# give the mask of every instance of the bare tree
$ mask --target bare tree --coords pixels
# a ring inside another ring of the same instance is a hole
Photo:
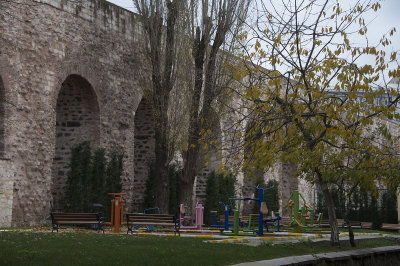
[[[202,132],[209,132],[212,130],[213,118],[213,105],[220,94],[221,94],[223,86],[218,85],[218,62],[225,52],[230,53],[237,34],[240,29],[247,14],[247,10],[250,2],[249,0],[206,0],[197,5],[197,1],[191,1],[189,7],[189,13],[191,24],[190,34],[192,41],[192,58],[194,62],[194,83],[191,91],[190,110],[187,147],[184,153],[184,162],[181,199],[186,205],[191,206],[192,193],[195,177],[199,169],[199,163],[201,158],[200,147],[200,140],[202,136]],[[228,48],[223,53],[222,48]]]
[[[142,20],[144,32],[149,44],[148,53],[152,68],[152,88],[149,95],[152,100],[155,122],[156,153],[157,169],[159,175],[158,204],[164,213],[168,204],[168,164],[174,156],[177,144],[185,143],[183,149],[184,167],[183,171],[182,196],[184,203],[190,206],[195,175],[197,174],[201,157],[200,146],[201,132],[205,132],[210,128],[213,105],[224,87],[217,85],[220,74],[216,64],[227,55],[245,16],[250,0],[198,1],[187,1],[133,0],[135,6]],[[171,102],[171,95],[174,99],[174,106],[170,106]],[[176,128],[180,128],[182,132],[177,132]],[[228,39],[229,44],[224,47]],[[187,125],[181,121],[188,121]],[[222,53],[222,48],[227,51]]]
[[[174,85],[175,80],[176,52],[175,48],[177,27],[177,20],[179,17],[179,11],[183,1],[181,0],[164,1],[158,0],[134,0],[133,2],[141,18],[145,37],[148,44],[147,49],[147,54],[150,60],[151,66],[151,88],[149,91],[149,96],[152,103],[155,125],[155,142],[156,168],[159,178],[157,203],[163,213],[168,212],[168,157],[169,153],[168,132],[168,110],[170,93]]]

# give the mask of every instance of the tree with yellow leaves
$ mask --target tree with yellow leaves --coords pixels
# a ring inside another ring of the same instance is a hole
[[[396,110],[400,94],[385,83],[378,86],[377,82],[384,77],[400,77],[400,69],[396,61],[396,53],[387,56],[383,48],[390,44],[389,37],[383,36],[378,45],[372,46],[365,37],[367,29],[364,17],[366,13],[379,11],[381,1],[356,1],[342,6],[341,1],[331,1],[325,0],[307,1],[287,0],[278,5],[273,1],[263,1],[259,4],[256,25],[252,34],[256,36],[249,41],[253,49],[245,49],[244,63],[235,68],[235,76],[246,80],[247,86],[241,95],[245,102],[250,102],[251,127],[246,136],[246,143],[254,153],[251,160],[244,161],[245,167],[261,167],[272,166],[276,161],[297,163],[298,167],[297,175],[318,186],[322,190],[328,210],[331,229],[331,245],[339,245],[339,235],[331,189],[332,185],[339,185],[349,193],[358,185],[369,191],[374,191],[378,185],[397,187],[399,183],[398,169],[399,163],[399,136],[392,136],[387,128],[387,120],[400,118]],[[361,65],[359,60],[365,57],[373,58],[373,64]],[[388,101],[385,105],[376,100],[384,96]],[[395,28],[389,30],[388,35],[394,35]],[[242,35],[243,40],[252,33]],[[365,39],[365,45],[361,46],[361,41]]]

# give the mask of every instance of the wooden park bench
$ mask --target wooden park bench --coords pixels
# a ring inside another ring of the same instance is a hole
[[[220,224],[224,224],[225,222],[225,215],[220,215],[219,220]],[[234,216],[232,215],[230,215],[228,219],[229,220],[229,224],[233,224],[234,222]],[[240,222],[245,222],[243,221],[243,217],[245,217],[244,220],[245,219],[248,224],[248,216],[240,216],[239,218]]]
[[[254,225],[254,222],[258,222],[258,214],[251,214],[246,216],[239,216],[239,226],[243,227],[248,226],[250,218],[251,216],[252,218],[252,222]],[[225,222],[225,215],[220,215],[220,219],[219,220],[220,224],[224,224]],[[228,220],[230,225],[234,223],[234,216],[229,216]]]
[[[400,230],[400,224],[393,224],[383,223],[381,229],[386,230]]]
[[[322,219],[320,223],[320,227],[330,227],[329,219]],[[337,223],[338,227],[343,227],[344,223],[344,220],[342,219],[337,219]]]
[[[350,221],[350,226],[351,224],[352,228],[363,228],[362,226],[362,222],[358,221]],[[347,223],[345,223],[344,219],[337,219],[337,223],[338,227],[346,228],[348,227]],[[330,219],[322,219],[320,225],[322,227],[330,227],[329,220]],[[365,226],[368,226],[368,223],[365,223]]]
[[[290,217],[282,217],[280,223],[282,225],[286,226],[290,224]]]
[[[372,227],[373,223],[371,222],[361,222],[361,228],[364,229],[372,229]]]
[[[104,234],[104,222],[101,213],[69,213],[57,212],[53,212],[51,213],[52,223],[52,227],[53,225],[52,232],[57,229],[57,233],[60,225],[96,225],[96,227],[97,231],[98,231],[102,230]]]
[[[128,226],[127,235],[129,232],[133,233],[133,229],[138,229],[141,227],[146,227],[146,230],[153,231],[155,226],[166,227],[174,227],[174,234],[178,233],[180,236],[179,225],[177,220],[174,215],[160,214],[152,214],[132,213],[127,213],[126,216],[127,228]]]
[[[284,218],[280,217],[279,219],[276,218],[279,218],[274,215],[266,217],[263,217],[263,221],[264,225],[268,226],[268,228],[278,226],[278,222],[280,226],[281,224],[282,226],[282,219]],[[248,216],[244,216],[244,219],[247,219],[248,229],[253,228],[253,229],[258,228],[259,220],[259,214],[251,214]],[[251,216],[251,223],[249,226],[249,222]]]
[[[350,224],[352,228],[362,228],[362,223],[359,221],[349,221]],[[340,225],[344,228],[347,228],[348,226],[348,224],[347,223],[343,221],[344,222]],[[339,221],[338,224],[339,226]]]

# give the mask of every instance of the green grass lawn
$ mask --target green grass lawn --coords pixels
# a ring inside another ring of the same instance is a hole
[[[243,262],[268,259],[285,256],[309,254],[332,251],[342,251],[350,248],[346,241],[339,247],[330,247],[328,243],[319,243],[306,242],[295,244],[288,244],[273,246],[267,244],[255,247],[235,244],[213,244],[203,243],[203,239],[168,237],[99,234],[95,233],[46,233],[24,232],[0,232],[0,265],[126,265],[226,265]],[[386,239],[375,239],[366,241],[358,241],[358,248],[372,247],[398,244],[394,241]]]

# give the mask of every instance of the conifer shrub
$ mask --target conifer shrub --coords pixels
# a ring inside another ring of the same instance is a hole
[[[397,201],[396,192],[389,190],[380,190],[379,194],[368,193],[360,189],[356,189],[351,196],[351,208],[349,212],[349,220],[365,222],[372,222],[372,229],[380,229],[383,223],[397,223]],[[344,219],[346,199],[345,194],[340,190],[333,188],[331,193],[334,200],[337,219]],[[323,213],[324,217],[328,217],[327,209],[321,192],[317,192],[317,211]]]
[[[144,198],[143,209],[146,209],[156,207],[157,197],[157,190],[158,178],[157,170],[155,166],[155,161],[151,161],[148,166],[148,176],[146,180]]]
[[[105,150],[101,148],[92,151],[90,142],[86,141],[72,147],[71,152],[71,156],[69,166],[70,169],[68,175],[66,193],[64,203],[64,210],[72,212],[90,212],[94,203],[98,203],[103,205],[103,214],[108,221],[110,218],[110,203],[111,197],[106,193],[115,192],[121,192],[122,188],[121,178],[123,171],[123,160],[124,154],[121,149],[114,149],[109,155],[109,160],[107,160]]]
[[[169,213],[171,214],[175,214],[178,212],[178,208],[180,204],[181,186],[182,174],[183,176],[182,168],[175,164],[173,164],[169,166]]]
[[[216,216],[216,220],[219,220],[219,215],[224,214],[224,206],[218,203],[221,202],[232,205],[230,201],[229,203],[229,198],[235,196],[235,188],[236,178],[230,173],[221,173],[219,174],[213,171],[212,171],[207,178],[206,189],[206,197],[204,213],[204,220],[206,224],[211,224],[212,218],[210,211],[218,211],[218,214]],[[235,206],[231,206],[231,210]]]
[[[176,164],[171,164],[169,167],[168,185],[169,187],[169,213],[173,214],[177,213],[179,202],[181,189],[182,169]],[[155,165],[155,161],[151,161],[148,166],[148,176],[146,180],[146,187],[144,197],[143,209],[158,207],[157,204],[158,197],[157,192],[158,180],[158,176],[157,171]]]

